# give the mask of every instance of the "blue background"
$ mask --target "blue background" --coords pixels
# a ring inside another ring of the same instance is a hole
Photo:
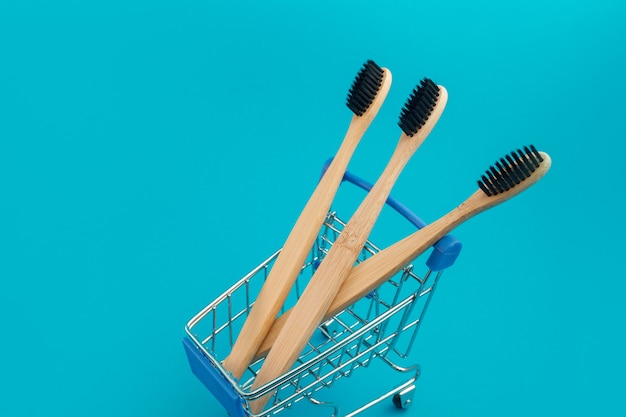
[[[405,415],[442,416],[624,416],[624,321],[623,222],[626,65],[626,5],[618,0],[576,1],[329,2],[69,1],[2,0],[0,16],[0,416],[219,416],[225,413],[189,371],[180,342],[186,320],[281,245],[314,186],[322,163],[338,149],[351,115],[344,105],[347,90],[361,64],[369,58],[392,70],[395,80],[385,105],[356,152],[349,169],[373,180],[382,170],[398,138],[397,116],[412,87],[425,75],[448,88],[450,101],[440,123],[406,168],[393,194],[430,222],[452,209],[476,189],[475,181],[494,160],[517,147],[532,143],[553,156],[553,167],[544,180],[520,196],[471,220],[454,231],[465,247],[456,265],[445,274],[412,354],[423,366],[414,408]],[[376,376],[364,374],[365,384],[343,385],[338,398],[376,393]],[[385,245],[406,234],[399,227],[374,230]],[[387,402],[366,415],[387,415],[392,409]]]

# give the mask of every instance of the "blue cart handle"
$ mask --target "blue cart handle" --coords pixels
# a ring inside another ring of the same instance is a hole
[[[433,271],[439,271],[449,267],[455,262],[462,248],[461,242],[451,235],[446,235],[433,245],[433,250],[425,264]],[[419,229],[423,228],[428,224],[402,203],[391,196],[386,199],[386,204],[395,210],[412,224]],[[346,171],[342,180],[353,184],[368,192],[372,189],[373,184],[350,172]],[[323,167],[321,176],[323,176],[333,159],[331,158],[326,161]]]

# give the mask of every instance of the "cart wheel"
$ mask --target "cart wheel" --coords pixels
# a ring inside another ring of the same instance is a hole
[[[406,409],[410,407],[413,402],[413,400],[415,387],[416,386],[412,385],[395,394],[392,399],[395,406],[399,409]]]

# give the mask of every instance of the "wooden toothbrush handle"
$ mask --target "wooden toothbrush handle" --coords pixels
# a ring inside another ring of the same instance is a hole
[[[368,109],[359,116],[353,115],[349,128],[333,160],[298,218],[270,272],[228,356],[223,362],[224,368],[236,378],[240,378],[248,367],[260,345],[265,338],[290,291],[301,269],[322,225],[351,158],[360,140],[380,109],[390,88],[392,78],[390,70],[383,69],[383,76],[381,85]]]
[[[235,378],[240,378],[251,362],[255,353],[265,337],[284,302],[303,264],[318,233],[341,181],[351,156],[355,150],[358,140],[353,139],[364,133],[362,129],[357,130],[353,129],[347,133],[351,136],[345,139],[331,164],[321,179],[316,188],[293,227],[278,257],[275,262],[265,283],[261,289],[229,355],[222,364],[226,370],[232,373]],[[362,125],[357,118],[352,117],[358,127]]]
[[[519,194],[543,177],[551,165],[551,158],[547,153],[540,152],[543,162],[533,175],[509,191],[495,196],[487,197],[481,190],[477,191],[455,209],[443,217],[408,236],[369,258],[353,268],[346,279],[337,296],[333,301],[323,319],[326,320],[339,313],[383,284],[400,270],[460,224],[470,218]],[[269,352],[292,311],[288,310],[276,320],[256,354],[255,359],[263,358]]]

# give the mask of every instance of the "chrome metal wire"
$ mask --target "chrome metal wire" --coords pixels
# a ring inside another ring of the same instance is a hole
[[[186,332],[215,368],[220,371],[243,401],[246,415],[253,416],[246,407],[251,401],[269,394],[273,395],[270,405],[258,417],[275,415],[303,400],[328,408],[334,417],[339,417],[339,405],[317,400],[313,395],[320,390],[332,387],[339,380],[351,377],[358,368],[367,368],[377,357],[393,370],[412,375],[391,390],[367,402],[345,416],[352,417],[383,400],[403,391],[410,392],[419,374],[419,365],[401,366],[394,361],[406,359],[415,342],[416,336],[441,274],[427,271],[422,278],[415,273],[413,265],[407,265],[402,271],[369,295],[322,324],[289,372],[253,391],[251,386],[263,362],[263,357],[251,365],[239,382],[221,367],[221,361],[227,356],[254,302],[253,295],[263,284],[273,263],[278,255],[277,251],[187,322]],[[345,225],[334,213],[330,213],[288,300],[283,307],[283,312],[296,302],[313,273]],[[360,263],[380,250],[368,241],[359,258]],[[400,347],[401,336],[408,338]]]

